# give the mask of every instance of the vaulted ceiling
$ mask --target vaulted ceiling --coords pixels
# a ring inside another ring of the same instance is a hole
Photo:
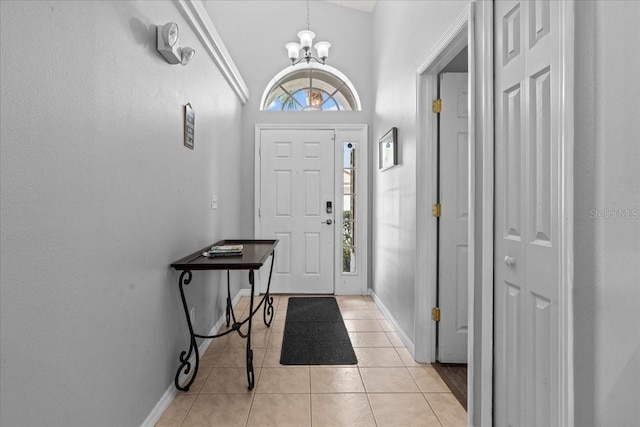
[[[364,11],[369,12],[373,12],[377,2],[376,0],[326,0],[329,2],[342,6],[350,8]]]

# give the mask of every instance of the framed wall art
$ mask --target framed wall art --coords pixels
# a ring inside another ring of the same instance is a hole
[[[184,146],[193,150],[194,148],[195,126],[195,113],[189,102],[184,107]]]
[[[397,129],[397,128],[393,126],[379,141],[379,170],[383,171],[398,165]]]

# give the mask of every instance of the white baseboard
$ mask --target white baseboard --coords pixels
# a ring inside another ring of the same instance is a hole
[[[155,406],[141,425],[141,427],[154,427],[161,417],[164,412],[173,401],[176,395],[177,395],[177,391],[175,387],[172,383]]]
[[[177,393],[173,380],[161,398],[140,426],[143,427],[154,427],[170,404],[172,403]],[[208,335],[215,335],[226,322],[226,315],[224,311],[220,318],[216,323]],[[250,289],[240,289],[232,301],[232,306],[235,306],[242,296],[250,296]],[[198,347],[198,351],[201,356],[205,353],[213,339],[204,339]]]
[[[386,307],[379,297],[375,293],[373,290],[369,289],[369,293],[384,315],[394,328],[399,337],[405,346],[409,351],[415,360],[415,356],[414,343],[404,331],[400,326],[391,313]]]
[[[240,289],[238,293],[232,302],[233,305],[235,305],[241,296],[250,296],[251,294],[251,289],[249,288],[242,288],[244,289]],[[259,293],[254,294],[257,295],[259,295]]]

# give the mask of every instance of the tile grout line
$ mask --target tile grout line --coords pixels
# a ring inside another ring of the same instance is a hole
[[[441,427],[443,426],[443,424],[438,415],[438,414],[433,407],[425,395],[425,393],[421,393],[423,396],[429,407],[438,421],[440,423]]]
[[[180,426],[184,425],[185,420],[186,421],[188,414],[191,410],[199,394],[196,394],[191,404],[183,417],[181,423],[180,421]],[[174,400],[175,402],[175,397]],[[157,423],[156,424],[157,426]]]
[[[266,344],[265,353],[262,359],[260,366],[260,372],[257,378],[254,378],[254,388],[252,391],[251,403],[250,404],[245,423],[245,427],[248,427],[248,424],[251,417],[251,413],[253,409],[253,406],[257,392],[258,383],[263,372],[267,349],[270,341],[272,332],[270,323],[267,329],[269,329],[269,337]],[[275,316],[279,309],[280,299],[279,297],[277,307],[274,307],[273,313],[272,322],[275,320]],[[255,371],[255,365],[254,368]]]

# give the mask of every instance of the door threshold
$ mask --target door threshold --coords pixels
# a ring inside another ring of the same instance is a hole
[[[466,411],[467,411],[467,364],[451,363],[441,363],[436,361],[432,365],[436,371]]]

